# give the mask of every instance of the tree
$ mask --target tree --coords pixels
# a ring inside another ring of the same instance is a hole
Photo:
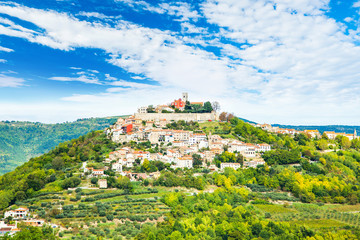
[[[192,155],[193,161],[193,166],[196,167],[200,167],[202,164],[202,160],[200,155],[198,154],[194,154]]]
[[[213,110],[213,108],[210,102],[208,101],[204,103],[204,107],[203,108],[205,112],[212,112]]]
[[[64,189],[77,187],[81,182],[80,178],[76,177],[71,177],[66,179],[65,179],[61,185],[62,188]]]
[[[340,140],[339,138],[339,143],[342,149],[347,149],[351,146],[351,142],[350,142],[349,138],[345,137],[346,136],[341,136]]]
[[[322,139],[329,140],[329,139],[326,133],[324,132],[322,135]]]
[[[358,138],[356,138],[352,140],[351,143],[351,147],[358,150],[360,149],[360,139]]]
[[[98,178],[94,177],[92,177],[91,180],[91,184],[95,184],[93,185],[97,184],[98,180]]]
[[[221,108],[219,102],[215,101],[213,102],[212,103],[212,107],[215,112],[218,112]]]
[[[8,217],[4,219],[4,223],[7,224],[9,224],[13,221],[13,217],[9,216]]]
[[[263,158],[266,163],[270,165],[279,164],[290,164],[299,163],[300,161],[300,159],[299,152],[294,150],[290,151],[284,150],[277,149],[279,150],[276,150],[268,151],[263,154]]]
[[[228,113],[226,119],[228,122],[231,122],[229,121],[235,117],[233,113]]]
[[[226,121],[227,119],[227,112],[222,112],[221,114],[220,112],[219,119],[221,121]]]
[[[52,160],[52,165],[55,170],[59,170],[63,168],[64,166],[64,161],[62,157],[58,156],[56,157]]]
[[[144,170],[148,172],[150,169],[150,164],[148,159],[145,159],[142,166],[144,169]]]
[[[324,150],[327,149],[328,145],[327,141],[323,138],[324,139],[319,140],[318,143],[318,147],[320,150]]]
[[[189,101],[186,101],[185,108],[183,108],[187,111],[191,111],[192,110],[192,106]]]
[[[201,105],[197,104],[193,104],[191,105],[192,109],[192,112],[198,113],[199,111],[200,113],[201,107],[202,109]]]
[[[154,109],[153,105],[149,105],[147,109],[147,113],[155,113],[155,109]]]
[[[129,178],[124,176],[120,176],[116,181],[117,188],[121,189],[125,189],[132,190],[133,187],[131,183]]]

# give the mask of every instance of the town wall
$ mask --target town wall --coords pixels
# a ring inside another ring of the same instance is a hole
[[[202,122],[206,121],[211,120],[213,121],[218,120],[218,115],[215,113],[135,113],[134,116],[136,118],[148,121],[152,120],[154,121],[158,121],[162,119],[166,119],[168,121],[176,121],[183,120],[188,122],[189,121],[193,121]]]

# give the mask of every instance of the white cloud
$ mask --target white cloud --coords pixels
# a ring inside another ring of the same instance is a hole
[[[326,1],[303,1],[300,6],[298,1],[277,1],[276,10],[271,2],[259,1],[246,1],[225,0],[221,1],[209,1],[203,5],[203,11],[209,22],[221,26],[222,36],[239,43],[252,43],[247,48],[243,49],[227,45],[223,46],[223,53],[238,57],[243,65],[251,66],[262,71],[255,75],[269,81],[254,87],[262,94],[258,98],[264,104],[269,104],[271,111],[276,111],[277,106],[284,106],[290,102],[292,106],[309,105],[331,111],[325,103],[329,104],[341,101],[345,104],[359,103],[359,84],[355,81],[359,76],[360,62],[356,60],[360,52],[360,48],[353,43],[351,38],[345,35],[338,24],[334,20],[321,15],[322,9],[326,9]],[[292,14],[289,8],[298,12],[307,14]]]
[[[166,13],[170,15],[180,17],[179,21],[187,21],[191,19],[195,21],[197,21],[200,16],[196,10],[192,10],[190,4],[183,2],[178,2],[174,4],[164,3],[163,3],[159,5],[160,9],[166,10],[165,11]]]
[[[25,80],[21,78],[17,78],[9,76],[2,74],[0,74],[0,87],[17,87],[24,86],[24,84]]]
[[[12,52],[15,50],[12,49],[0,46],[0,51],[7,52]]]
[[[187,21],[191,19],[192,20],[197,21],[200,16],[198,12],[196,10],[192,9],[191,5],[185,2],[167,3],[161,3],[157,5],[152,5],[144,1],[130,0],[114,0],[119,3],[123,3],[131,7],[136,11],[148,11],[153,13],[162,14],[166,14],[171,16],[178,17],[177,21]]]
[[[181,24],[182,32],[187,33],[207,33],[207,29],[202,27],[199,27],[195,25],[188,22],[182,22]]]
[[[2,59],[0,59],[0,63],[6,63],[7,61],[8,60]]]
[[[356,1],[358,2],[354,2],[352,6],[355,8],[359,8],[360,6],[360,1]]]
[[[126,87],[142,89],[149,89],[155,87],[155,86],[147,84],[132,82],[121,80],[117,80],[119,81],[116,81],[109,83],[109,85],[121,87]],[[107,90],[109,91],[107,92],[118,92],[116,91],[120,88],[112,88]]]
[[[344,20],[344,21],[350,23],[348,22],[353,22],[354,20],[354,19],[350,17],[346,17]]]
[[[144,77],[136,76],[131,77],[136,80],[141,80],[146,79]]]
[[[89,78],[88,76],[82,75],[78,77],[54,77],[48,78],[51,80],[67,82],[71,82],[76,81],[91,84],[97,84],[101,85],[100,81],[96,78]]]
[[[83,11],[78,14],[76,15],[83,16],[90,18],[93,17],[93,18],[104,19],[108,19],[112,17],[107,16],[104,14],[96,12],[85,12]]]
[[[117,80],[117,78],[113,77],[109,74],[105,74],[105,79],[109,81],[113,81]]]
[[[93,95],[76,95],[63,98],[63,100],[78,103],[88,114],[94,112],[96,107],[110,115],[115,105],[130,114],[138,105],[170,101],[183,91],[189,91],[194,98],[217,100],[221,102],[224,109],[259,122],[288,119],[288,123],[318,124],[325,119],[330,123],[354,123],[360,116],[360,112],[355,110],[360,104],[359,62],[360,48],[354,42],[353,35],[348,36],[343,32],[344,26],[324,14],[328,9],[328,0],[275,1],[261,0],[207,0],[201,6],[201,12],[192,12],[191,7],[181,3],[177,5],[164,3],[151,10],[152,6],[142,1],[123,0],[127,4],[163,14],[178,16],[184,31],[195,33],[196,37],[183,36],[179,33],[148,28],[122,20],[114,27],[93,22],[81,21],[67,14],[18,6],[0,5],[0,12],[32,23],[41,28],[41,33],[15,24],[0,24],[0,33],[21,38],[53,48],[71,50],[81,47],[102,49],[109,54],[108,62],[122,68],[135,75],[132,79],[141,80],[145,78],[155,81],[158,86],[119,80],[109,75],[105,75],[105,79],[114,83],[102,83],[99,79],[99,73],[83,70],[82,76],[68,77],[53,77],[52,80],[65,81],[79,81],[98,84],[113,84],[105,93]],[[219,31],[211,35],[207,30],[196,25],[193,20],[199,18],[200,13],[209,23],[219,27]],[[190,43],[219,48],[220,54],[189,46]]]

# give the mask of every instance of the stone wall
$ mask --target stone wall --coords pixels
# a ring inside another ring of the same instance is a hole
[[[158,121],[162,119],[166,119],[168,121],[180,121],[178,120],[191,121],[203,122],[205,121],[212,120],[213,121],[218,120],[218,115],[215,113],[136,113],[134,114],[135,118],[136,118],[144,120],[149,121],[149,120]]]

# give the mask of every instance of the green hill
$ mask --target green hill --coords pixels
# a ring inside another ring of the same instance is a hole
[[[31,158],[47,152],[58,144],[78,137],[86,134],[91,131],[104,129],[115,122],[119,117],[107,117],[105,118],[92,118],[80,119],[76,121],[54,124],[46,124],[35,122],[4,121],[0,122],[0,175],[13,170]]]
[[[121,147],[125,147],[152,152],[164,152],[165,146],[142,142],[114,143],[101,131],[96,131],[60,144],[47,153],[31,159],[14,170],[0,177],[0,212],[7,208],[27,207],[35,215],[62,227],[53,232],[43,228],[42,233],[54,234],[61,239],[228,239],[359,239],[360,233],[360,183],[358,178],[360,170],[360,141],[311,139],[302,133],[293,137],[281,134],[275,135],[234,118],[228,123],[210,122],[190,125],[177,123],[169,126],[178,129],[192,127],[193,130],[220,135],[224,138],[234,138],[250,143],[269,143],[273,150],[261,155],[267,164],[252,168],[226,169],[222,172],[212,172],[200,166],[192,169],[174,169],[158,161],[146,161],[142,164],[136,163],[134,167],[127,169],[134,173],[145,173],[161,171],[159,178],[133,181],[110,170],[106,170],[108,189],[95,189],[97,180],[84,175],[81,167],[85,161],[89,166],[97,169],[112,166],[103,161],[109,153]],[[213,163],[238,161],[234,154],[226,151],[215,157]],[[16,235],[14,239],[28,239],[19,234],[30,234],[26,229]],[[32,239],[54,239],[40,236]]]

